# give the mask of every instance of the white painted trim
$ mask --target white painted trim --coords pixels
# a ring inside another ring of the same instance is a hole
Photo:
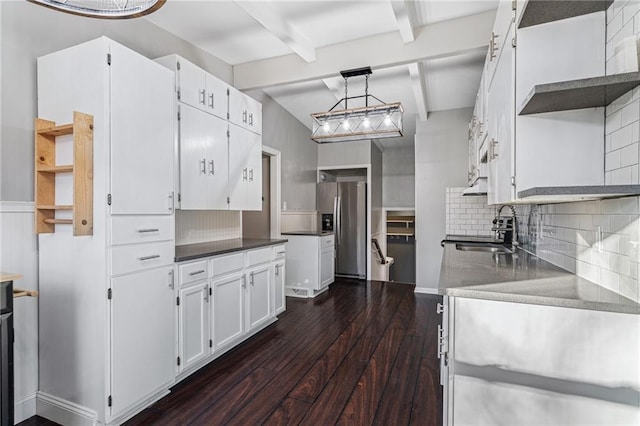
[[[414,292],[414,293],[425,294],[436,295],[440,295],[437,288],[432,288],[420,287],[416,286]]]
[[[14,421],[16,424],[28,419],[36,415],[36,401],[37,393],[35,392],[15,401],[14,417]]]
[[[417,21],[417,15],[415,7],[412,2],[406,0],[396,1],[398,0],[393,0],[389,2],[391,4],[398,28],[404,43],[409,43],[415,41],[415,32],[414,28]]]
[[[283,215],[313,215],[317,214],[317,210],[282,210],[281,213]]]
[[[38,391],[36,399],[36,411],[37,415],[66,426],[92,426],[97,424],[97,412],[63,399],[55,397],[46,393]]]
[[[281,238],[281,200],[282,196],[281,191],[281,161],[281,152],[268,146],[263,145],[262,149],[262,153],[270,157],[270,191],[271,195],[270,206],[270,218],[271,238]]]
[[[0,201],[0,213],[34,213],[34,202],[26,201]]]

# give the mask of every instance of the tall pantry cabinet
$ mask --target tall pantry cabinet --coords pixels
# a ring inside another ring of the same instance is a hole
[[[73,110],[92,115],[94,120],[93,189],[93,235],[74,237],[70,225],[56,225],[53,233],[39,235],[40,323],[40,391],[38,397],[38,412],[62,424],[89,422],[101,424],[119,424],[150,401],[162,396],[174,381],[175,359],[175,297],[173,266],[175,245],[173,199],[174,108],[173,95],[173,72],[113,41],[104,37],[38,58],[38,117],[60,123],[71,122]],[[70,204],[73,196],[68,180],[61,174],[56,180],[56,205]],[[56,161],[63,164],[71,157],[71,141],[60,136],[56,142]]]

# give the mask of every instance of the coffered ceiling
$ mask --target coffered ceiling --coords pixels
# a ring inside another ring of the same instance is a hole
[[[311,127],[310,113],[325,111],[344,96],[344,80],[338,75],[341,70],[371,65],[373,73],[369,81],[369,92],[387,103],[401,101],[405,109],[405,137],[382,141],[383,149],[412,145],[416,119],[428,119],[429,112],[472,106],[477,92],[491,29],[498,0],[474,0],[470,1],[442,0],[409,1],[405,0],[313,1],[299,0],[291,1],[269,0],[253,1],[189,0],[170,0],[158,11],[144,18],[234,66],[234,86],[247,90],[263,90],[306,126]],[[364,93],[364,78],[350,78],[349,95]]]

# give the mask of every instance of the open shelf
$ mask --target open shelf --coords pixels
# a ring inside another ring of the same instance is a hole
[[[605,107],[622,95],[640,85],[640,72],[627,73],[568,81],[536,85],[529,94],[522,105],[519,115],[524,115],[549,112],[581,109],[595,107]]]
[[[36,233],[54,233],[56,225],[73,225],[73,235],[93,235],[93,116],[75,111],[73,115],[73,124],[56,125],[55,122],[38,118],[35,121],[35,147],[34,151],[35,159],[35,227]],[[56,204],[56,177],[57,173],[73,173],[73,205]],[[56,137],[73,134],[73,165],[56,165]],[[56,218],[56,211],[72,211],[72,219],[66,219]]]
[[[526,2],[517,27],[522,28],[546,23],[607,10],[609,6],[613,3],[613,0],[530,0]]]

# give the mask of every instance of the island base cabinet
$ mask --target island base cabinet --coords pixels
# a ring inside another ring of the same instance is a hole
[[[246,285],[246,277],[244,273],[241,273],[213,280],[212,284],[213,292],[213,338],[215,350],[225,347],[242,338],[244,334],[244,296]]]
[[[173,307],[175,303],[173,285],[173,266],[145,271],[112,279],[111,320],[111,349],[112,353],[111,382],[111,418],[116,418],[132,407],[168,387],[174,381],[174,326]]]

